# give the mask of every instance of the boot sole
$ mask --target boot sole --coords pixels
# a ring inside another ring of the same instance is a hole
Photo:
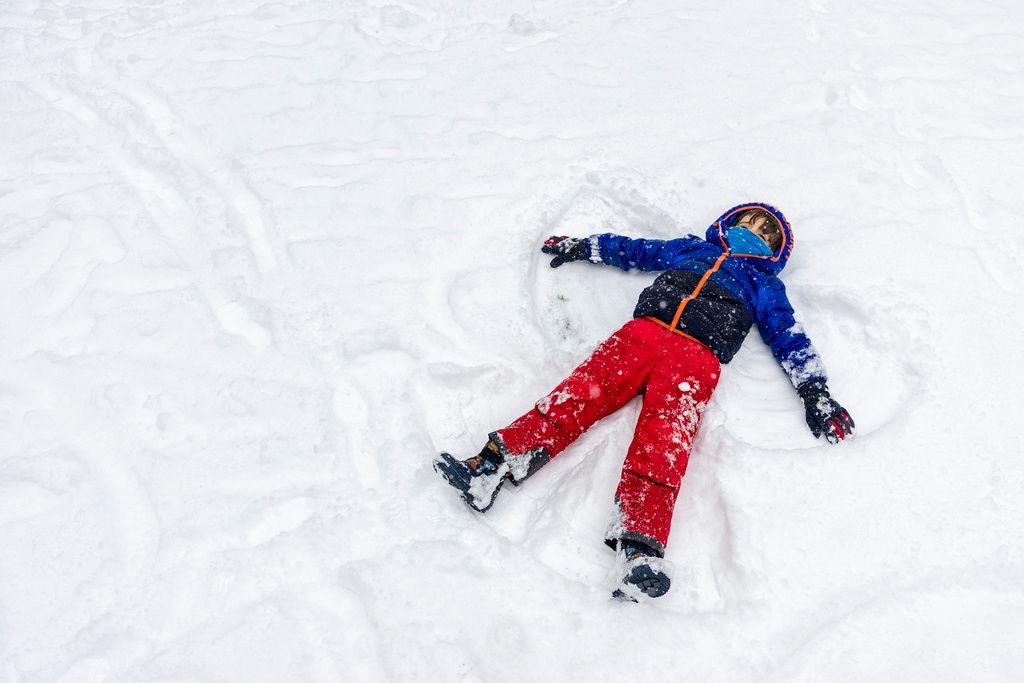
[[[470,508],[481,513],[487,512],[492,506],[498,494],[505,482],[505,478],[501,480],[493,491],[489,500],[485,506],[479,507],[469,490],[468,484],[455,474],[461,462],[446,452],[442,452],[439,459],[435,459],[433,466],[435,471],[451,486],[460,491],[463,499]]]
[[[623,579],[623,583],[638,590],[648,598],[657,598],[667,593],[671,585],[671,580],[668,575],[660,571],[656,571],[647,565],[640,565],[633,568],[629,574]],[[613,598],[626,601],[638,602],[637,598],[618,588],[612,594]]]

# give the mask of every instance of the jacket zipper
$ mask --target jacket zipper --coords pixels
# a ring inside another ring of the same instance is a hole
[[[679,304],[676,310],[671,324],[670,329],[676,330],[678,323],[687,304],[698,296],[700,292],[713,273],[717,271],[726,258],[730,255],[727,250],[719,256],[713,266],[704,273],[692,293],[683,299]]]

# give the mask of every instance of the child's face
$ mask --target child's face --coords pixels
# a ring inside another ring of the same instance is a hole
[[[756,234],[768,244],[773,250],[778,248],[781,239],[781,235],[776,221],[764,212],[755,210],[744,212],[736,222],[735,225],[746,229]]]

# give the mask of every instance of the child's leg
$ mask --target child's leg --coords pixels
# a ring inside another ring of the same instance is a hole
[[[621,514],[609,534],[608,543],[615,547],[619,539],[639,541],[649,546],[659,555],[663,555],[669,534],[674,506],[681,480],[685,472],[691,446],[707,402],[717,384],[720,368],[719,362],[709,350],[696,342],[676,335],[662,359],[651,371],[634,437],[625,462],[616,495]]]
[[[535,456],[527,474],[531,474],[539,466],[562,451],[598,420],[615,411],[639,393],[648,374],[658,357],[653,339],[665,335],[665,330],[649,320],[635,319],[625,325],[597,348],[592,355],[577,368],[548,395],[536,403],[532,409],[509,425],[491,435],[507,454],[518,456],[529,453]]]

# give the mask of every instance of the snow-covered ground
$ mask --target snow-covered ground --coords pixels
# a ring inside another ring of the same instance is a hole
[[[7,0],[0,6],[0,681],[673,680],[1020,680],[1024,673],[1024,464],[1021,442],[1024,132],[1024,7],[1010,0],[794,2],[455,2]],[[658,603],[631,606],[608,600],[612,554],[601,542],[637,404],[604,421],[521,489],[505,491],[487,517],[472,514],[429,467],[436,450],[473,455],[488,433],[521,413],[630,316],[638,292],[654,277],[581,263],[552,271],[537,250],[546,234],[618,233],[665,238],[702,230],[723,209],[746,199],[774,202],[792,219],[798,244],[783,279],[831,373],[834,392],[860,426],[854,441],[832,448],[808,435],[798,400],[755,333],[723,376],[683,484],[668,556],[676,567],[674,589]]]

